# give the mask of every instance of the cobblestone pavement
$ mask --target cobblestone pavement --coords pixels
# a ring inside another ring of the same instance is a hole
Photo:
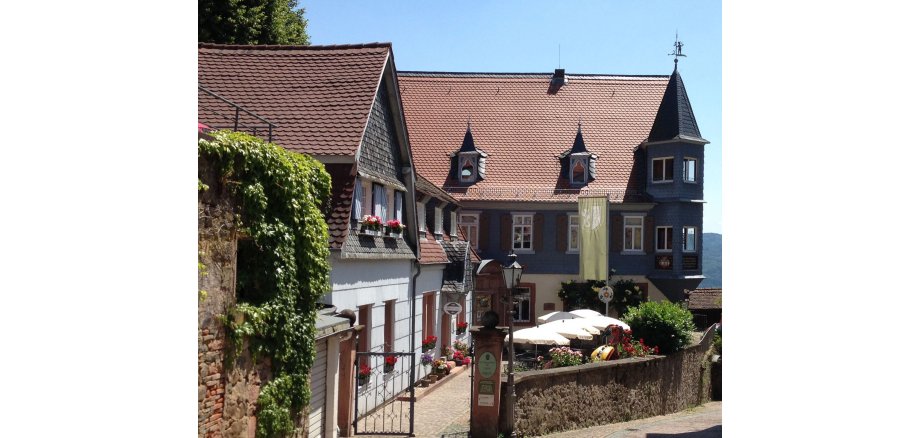
[[[543,436],[547,438],[670,438],[718,438],[722,436],[721,426],[722,422],[721,401],[717,401],[676,413],[626,422],[604,425]]]

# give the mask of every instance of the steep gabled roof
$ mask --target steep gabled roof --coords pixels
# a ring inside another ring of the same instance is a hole
[[[354,155],[359,145],[391,47],[390,43],[373,43],[360,45],[304,46],[226,45],[198,43],[198,82],[209,90],[274,123],[273,141],[289,150],[316,155]],[[207,124],[226,125],[227,120],[199,106],[199,121]]]
[[[553,201],[574,202],[579,195],[608,194],[613,201],[621,201],[626,193],[644,193],[645,166],[634,166],[637,155],[634,151],[647,137],[666,86],[667,76],[639,76],[567,74],[568,82],[560,86],[551,86],[552,73],[527,74],[399,72],[399,80],[414,161],[418,173],[460,200]],[[573,147],[573,130],[581,119],[584,138],[590,140],[590,152],[597,155],[597,179],[585,186],[574,186],[560,175],[559,155]],[[451,156],[464,142],[468,120],[475,130],[475,147],[489,155],[486,167],[487,177],[473,184],[461,184],[451,173]]]
[[[670,78],[648,137],[649,142],[662,141],[676,139],[685,139],[706,142],[701,137],[689,99],[675,62],[675,68]]]
[[[722,309],[722,288],[699,288],[688,293],[688,309],[695,310]]]

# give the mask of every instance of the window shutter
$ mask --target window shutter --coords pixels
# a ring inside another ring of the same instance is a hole
[[[611,231],[612,235],[612,249],[610,253],[618,252],[624,249],[623,239],[624,235],[624,227],[623,229],[624,221],[623,216],[617,213],[613,214]]]
[[[645,217],[644,225],[645,239],[644,245],[643,243],[644,250],[647,254],[651,254],[655,253],[655,241],[656,235],[655,222],[654,217],[649,215]]]
[[[479,220],[479,227],[478,231],[479,235],[479,243],[478,247],[480,251],[488,248],[489,242],[489,219],[490,215],[484,212],[480,215]]]
[[[364,196],[363,185],[361,181],[357,180],[354,187],[353,203],[354,205],[354,218],[359,221],[362,219],[363,209],[362,205]]]
[[[502,214],[500,218],[500,249],[503,251],[507,251],[511,249],[512,239],[512,216],[509,214]]]
[[[561,211],[556,218],[556,249],[560,252],[565,252],[568,247],[568,215]]]
[[[541,251],[543,248],[543,235],[544,215],[541,213],[536,213],[533,220],[534,224],[533,229],[533,243],[534,251]]]

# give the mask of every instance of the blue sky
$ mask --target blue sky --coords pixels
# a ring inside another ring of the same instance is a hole
[[[382,41],[392,41],[397,68],[403,70],[512,72],[550,72],[560,65],[571,73],[650,74],[671,74],[674,59],[669,56],[677,30],[687,55],[679,65],[702,136],[712,142],[706,147],[705,180],[704,232],[722,232],[721,135],[722,9],[719,1],[515,1],[447,2],[413,1],[386,2],[376,1],[301,1],[309,21],[308,30],[312,44],[343,44]]]

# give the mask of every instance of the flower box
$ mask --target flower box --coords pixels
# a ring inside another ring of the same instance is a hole
[[[399,220],[393,219],[394,220],[387,221],[384,226],[385,236],[392,238],[401,238],[405,227]]]
[[[382,223],[381,219],[377,216],[365,215],[359,223],[359,233],[364,235],[375,236],[379,236],[382,227]]]

